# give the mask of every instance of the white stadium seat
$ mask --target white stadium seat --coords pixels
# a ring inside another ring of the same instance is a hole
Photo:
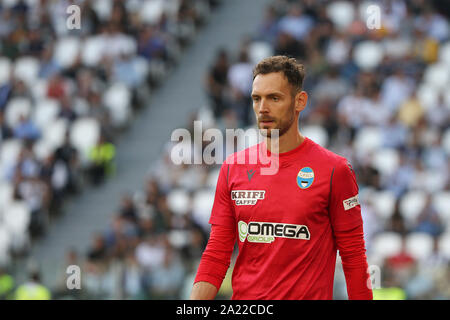
[[[422,107],[426,110],[430,110],[436,106],[438,102],[438,98],[439,92],[438,88],[437,88],[430,84],[424,83],[423,83],[418,87],[417,92],[417,97],[420,102]]]
[[[348,1],[337,1],[330,3],[327,7],[326,11],[328,16],[333,22],[335,26],[341,30],[345,30],[353,21],[355,17],[355,11],[353,5]]]
[[[382,217],[385,221],[391,218],[395,210],[396,201],[396,197],[394,193],[388,190],[379,191],[379,192],[375,191],[370,193],[371,202],[375,209],[378,217]]]
[[[12,185],[10,183],[3,181],[4,182],[0,182],[0,225],[2,224],[4,212],[4,208],[6,208],[12,202],[13,198],[13,194],[14,190]]]
[[[105,48],[105,43],[103,37],[99,36],[91,36],[86,39],[82,45],[81,56],[82,63],[87,66],[95,66],[99,64],[103,57],[104,52]]]
[[[202,226],[204,230],[208,230],[210,226],[209,226],[208,222],[210,217],[215,195],[214,191],[210,190],[201,190],[196,192],[194,196],[193,201],[192,215],[194,220],[201,226]]]
[[[442,222],[446,224],[447,228],[447,229],[450,233],[450,191],[442,191],[433,195],[432,202],[432,204],[437,211],[438,214]]]
[[[55,46],[54,54],[54,58],[57,63],[63,68],[68,68],[72,66],[75,62],[80,52],[80,48],[81,46],[79,38],[75,37],[63,37],[58,40]]]
[[[188,192],[182,189],[175,189],[170,192],[167,197],[167,203],[170,210],[177,215],[184,215],[188,213],[190,209],[191,205],[191,201]]]
[[[249,46],[249,56],[251,63],[255,65],[260,61],[265,58],[273,55],[273,47],[269,43],[262,41],[253,41]]]
[[[16,139],[9,139],[7,140],[2,142],[0,146],[0,175],[4,174],[6,169],[16,162],[16,160],[18,157],[22,148],[22,144],[23,144],[22,140]]]
[[[22,97],[17,97],[11,99],[6,107],[5,118],[6,123],[12,128],[16,127],[20,120],[20,117],[23,116],[27,117],[31,115],[32,107],[31,102],[29,99]]]
[[[42,162],[52,154],[55,150],[54,145],[50,143],[50,142],[42,138],[40,139],[34,143],[33,147],[33,151],[37,159],[37,160]]]
[[[436,63],[428,66],[425,70],[423,78],[425,82],[438,90],[444,90],[448,87],[450,78],[448,68],[444,63]]]
[[[442,235],[441,235],[438,241],[438,245],[439,251],[443,256],[449,260],[450,260],[450,232],[448,232]]]
[[[115,127],[122,127],[129,121],[131,113],[131,109],[130,105],[131,101],[131,93],[129,89],[123,84],[117,82],[107,89],[103,96],[103,102],[108,110],[109,110],[112,123]]]
[[[368,154],[370,152],[377,150],[382,146],[383,140],[383,134],[380,128],[374,127],[364,127],[359,130],[356,135],[353,145],[354,150],[356,150],[359,154],[364,155]]]
[[[3,266],[3,267],[8,265],[9,264],[11,259],[9,254],[10,246],[11,239],[8,231],[4,225],[0,224],[0,267]]]
[[[100,136],[100,126],[97,120],[93,118],[86,118],[88,117],[78,119],[73,123],[70,129],[70,140],[77,149],[80,154],[81,161],[85,166],[89,161],[89,153],[91,149],[96,145]]]
[[[321,126],[315,125],[308,125],[304,127],[303,126],[302,131],[303,135],[309,138],[318,144],[323,147],[327,147],[328,145],[329,139],[327,131]]]
[[[398,151],[392,148],[382,148],[381,150],[377,151],[372,159],[372,164],[382,175],[389,176],[396,172],[397,168],[398,169],[400,158]]]
[[[159,20],[164,11],[164,1],[162,0],[145,0],[144,4],[141,6],[140,13],[140,17],[142,22],[150,24],[156,24]]]
[[[4,215],[4,223],[10,234],[11,240],[11,249],[19,251],[25,248],[29,243],[28,227],[30,223],[31,217],[31,213],[28,207],[25,202],[21,201],[15,201],[5,208]]]
[[[33,117],[33,121],[42,131],[51,123],[55,121],[59,113],[60,109],[59,102],[55,99],[40,99],[36,104],[34,108]]]
[[[176,230],[171,230],[168,235],[168,239],[172,246],[173,246],[178,249],[180,249],[184,247],[189,244],[190,239],[190,235],[188,231],[186,230],[180,230],[174,229]]]
[[[442,140],[442,146],[445,151],[448,157],[449,155],[450,157],[450,128],[447,128],[443,135]]]
[[[402,240],[400,234],[393,232],[384,232],[376,235],[372,241],[372,247],[371,254],[376,257],[376,260],[383,261],[384,259],[399,253],[402,251]]]
[[[30,88],[33,98],[37,101],[47,98],[48,82],[48,80],[39,78],[35,82]]]
[[[33,85],[37,78],[40,67],[39,59],[32,57],[22,57],[17,59],[14,66],[14,76],[18,79],[23,80],[29,88]]]
[[[416,222],[418,217],[425,207],[427,199],[427,195],[426,192],[419,190],[413,190],[415,191],[410,191],[401,197],[400,201],[399,206],[400,213],[405,220],[408,225],[413,226]]]
[[[406,235],[406,251],[417,260],[424,260],[429,257],[432,253],[433,249],[433,240],[432,236],[426,233],[422,232],[417,232]]]
[[[215,190],[220,172],[220,169],[216,169],[209,172],[209,173],[207,177],[206,186],[207,187],[211,189]]]
[[[42,137],[46,142],[46,143],[54,148],[58,148],[59,147],[63,144],[66,131],[68,130],[68,123],[67,119],[59,118],[54,121],[48,124],[46,128],[44,129]]]
[[[4,85],[5,83],[9,82],[10,78],[11,71],[12,65],[11,61],[8,58],[4,57],[0,57],[0,86]]]
[[[353,54],[353,58],[355,62],[358,67],[364,70],[372,70],[376,68],[381,62],[383,58],[384,54],[384,50],[381,44],[374,41],[364,41],[359,43],[355,46]]]

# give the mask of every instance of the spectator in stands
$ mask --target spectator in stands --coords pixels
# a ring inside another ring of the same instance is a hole
[[[103,182],[106,176],[113,174],[114,172],[115,146],[111,143],[106,140],[103,134],[101,134],[97,144],[90,150],[89,157],[92,163],[89,169],[89,174],[91,181],[94,185],[98,185]]]

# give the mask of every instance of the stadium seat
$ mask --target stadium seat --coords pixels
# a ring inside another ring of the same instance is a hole
[[[307,137],[309,138],[321,146],[327,148],[329,139],[327,131],[321,126],[315,125],[307,125],[302,128],[302,134]]]
[[[441,235],[438,241],[438,245],[439,251],[446,259],[450,260],[450,232],[444,233],[446,234]]]
[[[393,232],[383,232],[375,235],[373,241],[372,239],[371,255],[374,261],[381,262],[386,258],[393,255],[400,253],[402,249],[402,240],[400,234]]]
[[[73,123],[70,129],[70,140],[71,142],[79,152],[82,165],[86,165],[89,161],[89,153],[92,147],[96,145],[100,136],[100,126],[97,120],[93,118],[86,118],[88,117],[78,119]]]
[[[394,173],[397,169],[399,164],[399,155],[397,150],[390,148],[381,148],[383,149],[376,151],[372,159],[372,164],[381,174],[385,176],[389,176]]]
[[[0,175],[4,174],[6,169],[10,166],[15,163],[22,148],[23,142],[22,140],[16,139],[9,139],[7,140],[2,142],[0,146]]]
[[[0,223],[0,267],[3,266],[7,266],[10,262],[10,256],[9,252],[10,246],[10,236],[8,231],[5,226]]]
[[[81,60],[84,65],[92,67],[96,66],[102,60],[105,48],[104,38],[98,35],[89,37],[84,41],[82,45],[81,56]]]
[[[447,128],[447,129],[443,135],[442,140],[442,146],[447,154],[447,156],[450,156],[450,128]]]
[[[108,88],[108,90],[104,93],[103,97],[103,101],[106,107],[110,111],[111,121],[115,127],[120,128],[126,125],[130,118],[131,112],[130,104],[131,100],[131,93],[129,89],[123,84],[117,82]]]
[[[409,226],[413,226],[415,224],[418,217],[424,208],[425,208],[427,195],[425,191],[419,190],[413,190],[415,191],[410,191],[401,197],[400,201],[399,206],[400,213],[405,220],[405,221]]]
[[[180,249],[184,247],[189,244],[190,239],[190,235],[188,231],[184,230],[175,229],[170,231],[168,235],[168,239],[171,245],[178,249]]]
[[[55,150],[54,146],[49,142],[46,140],[41,138],[33,144],[33,151],[38,161],[43,161],[51,155]]]
[[[39,78],[36,81],[30,89],[33,97],[36,101],[47,98],[48,80]]]
[[[374,127],[365,127],[360,129],[357,133],[353,143],[353,147],[359,155],[365,155],[372,151],[379,149],[382,145],[383,141],[383,134],[380,128]]]
[[[376,42],[372,41],[363,41],[356,45],[353,53],[353,57],[354,61],[359,68],[366,71],[375,69],[381,62],[384,55],[384,51],[382,45]]]
[[[40,99],[36,104],[33,111],[33,121],[39,128],[39,129],[43,130],[51,123],[55,121],[57,117],[60,110],[60,106],[58,101],[54,99]]]
[[[44,129],[42,137],[46,142],[48,144],[54,148],[57,148],[63,144],[66,131],[67,131],[69,125],[67,120],[62,118],[59,118],[54,121],[48,124]]]
[[[81,43],[80,45],[80,39],[76,37],[63,37],[58,40],[55,46],[54,54],[54,58],[57,63],[63,68],[68,68],[72,66],[75,62],[80,52]]]
[[[447,41],[440,46],[439,53],[439,61],[446,64],[448,69],[450,66],[450,41]]]
[[[373,191],[375,192],[370,193],[371,200],[372,206],[373,204],[375,211],[376,209],[377,216],[383,218],[386,222],[386,220],[390,219],[394,212],[397,199],[394,193],[388,190],[379,191],[379,192]]]
[[[341,30],[345,30],[353,21],[355,17],[355,13],[354,6],[350,2],[346,1],[338,1],[328,4],[326,11],[328,16],[336,26]]]
[[[13,192],[14,192],[12,184],[9,183],[5,181],[1,181],[0,184],[0,226],[2,223],[4,208],[5,208],[9,205],[13,198]]]
[[[210,171],[207,177],[206,186],[207,187],[213,190],[215,190],[217,183],[220,171],[220,169],[217,169]]]
[[[28,228],[30,221],[31,217],[31,213],[25,202],[21,201],[15,201],[5,208],[4,215],[4,222],[7,229],[10,234],[11,244],[11,248],[15,251],[19,251],[25,249],[29,243],[29,239]]]
[[[167,203],[170,210],[177,215],[184,215],[188,213],[190,209],[191,205],[191,201],[188,192],[182,189],[177,189],[170,191],[170,192],[167,197]]]
[[[21,116],[27,117],[31,115],[32,107],[31,102],[29,99],[22,97],[15,97],[17,98],[12,98],[9,102],[6,107],[5,118],[6,123],[12,128],[16,127],[19,122]]]
[[[142,22],[147,23],[152,25],[157,24],[160,18],[164,11],[164,1],[160,0],[146,0],[142,6],[140,10],[140,17]]]
[[[193,218],[199,225],[203,227],[204,230],[209,230],[210,227],[208,222],[210,217],[215,195],[214,191],[210,190],[200,190],[195,193],[193,199],[193,203],[192,214]]]
[[[8,58],[4,57],[0,57],[0,86],[4,85],[5,84],[10,80],[10,76],[12,65],[11,61]]]
[[[424,83],[423,83],[418,87],[417,92],[417,97],[420,102],[422,107],[426,110],[428,111],[435,107],[438,101],[438,96],[439,92],[438,88],[437,88],[430,84]]]
[[[442,191],[433,195],[432,202],[432,204],[437,211],[438,214],[442,222],[446,224],[447,228],[448,229],[446,230],[450,232],[450,191]]]
[[[269,43],[262,41],[253,41],[249,46],[249,57],[252,64],[255,65],[260,61],[265,58],[273,55],[273,48]]]
[[[424,82],[430,85],[434,88],[440,91],[448,87],[450,78],[447,66],[443,63],[437,63],[430,65],[426,68],[423,76]]]
[[[111,0],[97,0],[92,2],[92,7],[101,20],[105,21],[109,19],[111,15],[112,11],[113,1]]]
[[[14,76],[18,79],[22,80],[30,87],[32,86],[37,78],[40,66],[38,59],[33,57],[22,57],[17,59],[14,66]]]
[[[406,251],[412,256],[418,260],[423,261],[431,255],[433,250],[433,240],[432,236],[426,233],[422,232],[417,232],[406,235]]]

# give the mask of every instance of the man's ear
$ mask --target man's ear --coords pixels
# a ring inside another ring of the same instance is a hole
[[[299,112],[303,111],[305,108],[307,104],[308,99],[308,95],[305,91],[301,91],[297,93],[295,97],[295,110]]]

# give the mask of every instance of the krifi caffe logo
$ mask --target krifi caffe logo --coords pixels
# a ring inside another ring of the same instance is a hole
[[[237,206],[242,205],[254,205],[256,204],[258,200],[263,200],[265,196],[265,190],[232,190],[231,195],[231,199],[234,201]]]

